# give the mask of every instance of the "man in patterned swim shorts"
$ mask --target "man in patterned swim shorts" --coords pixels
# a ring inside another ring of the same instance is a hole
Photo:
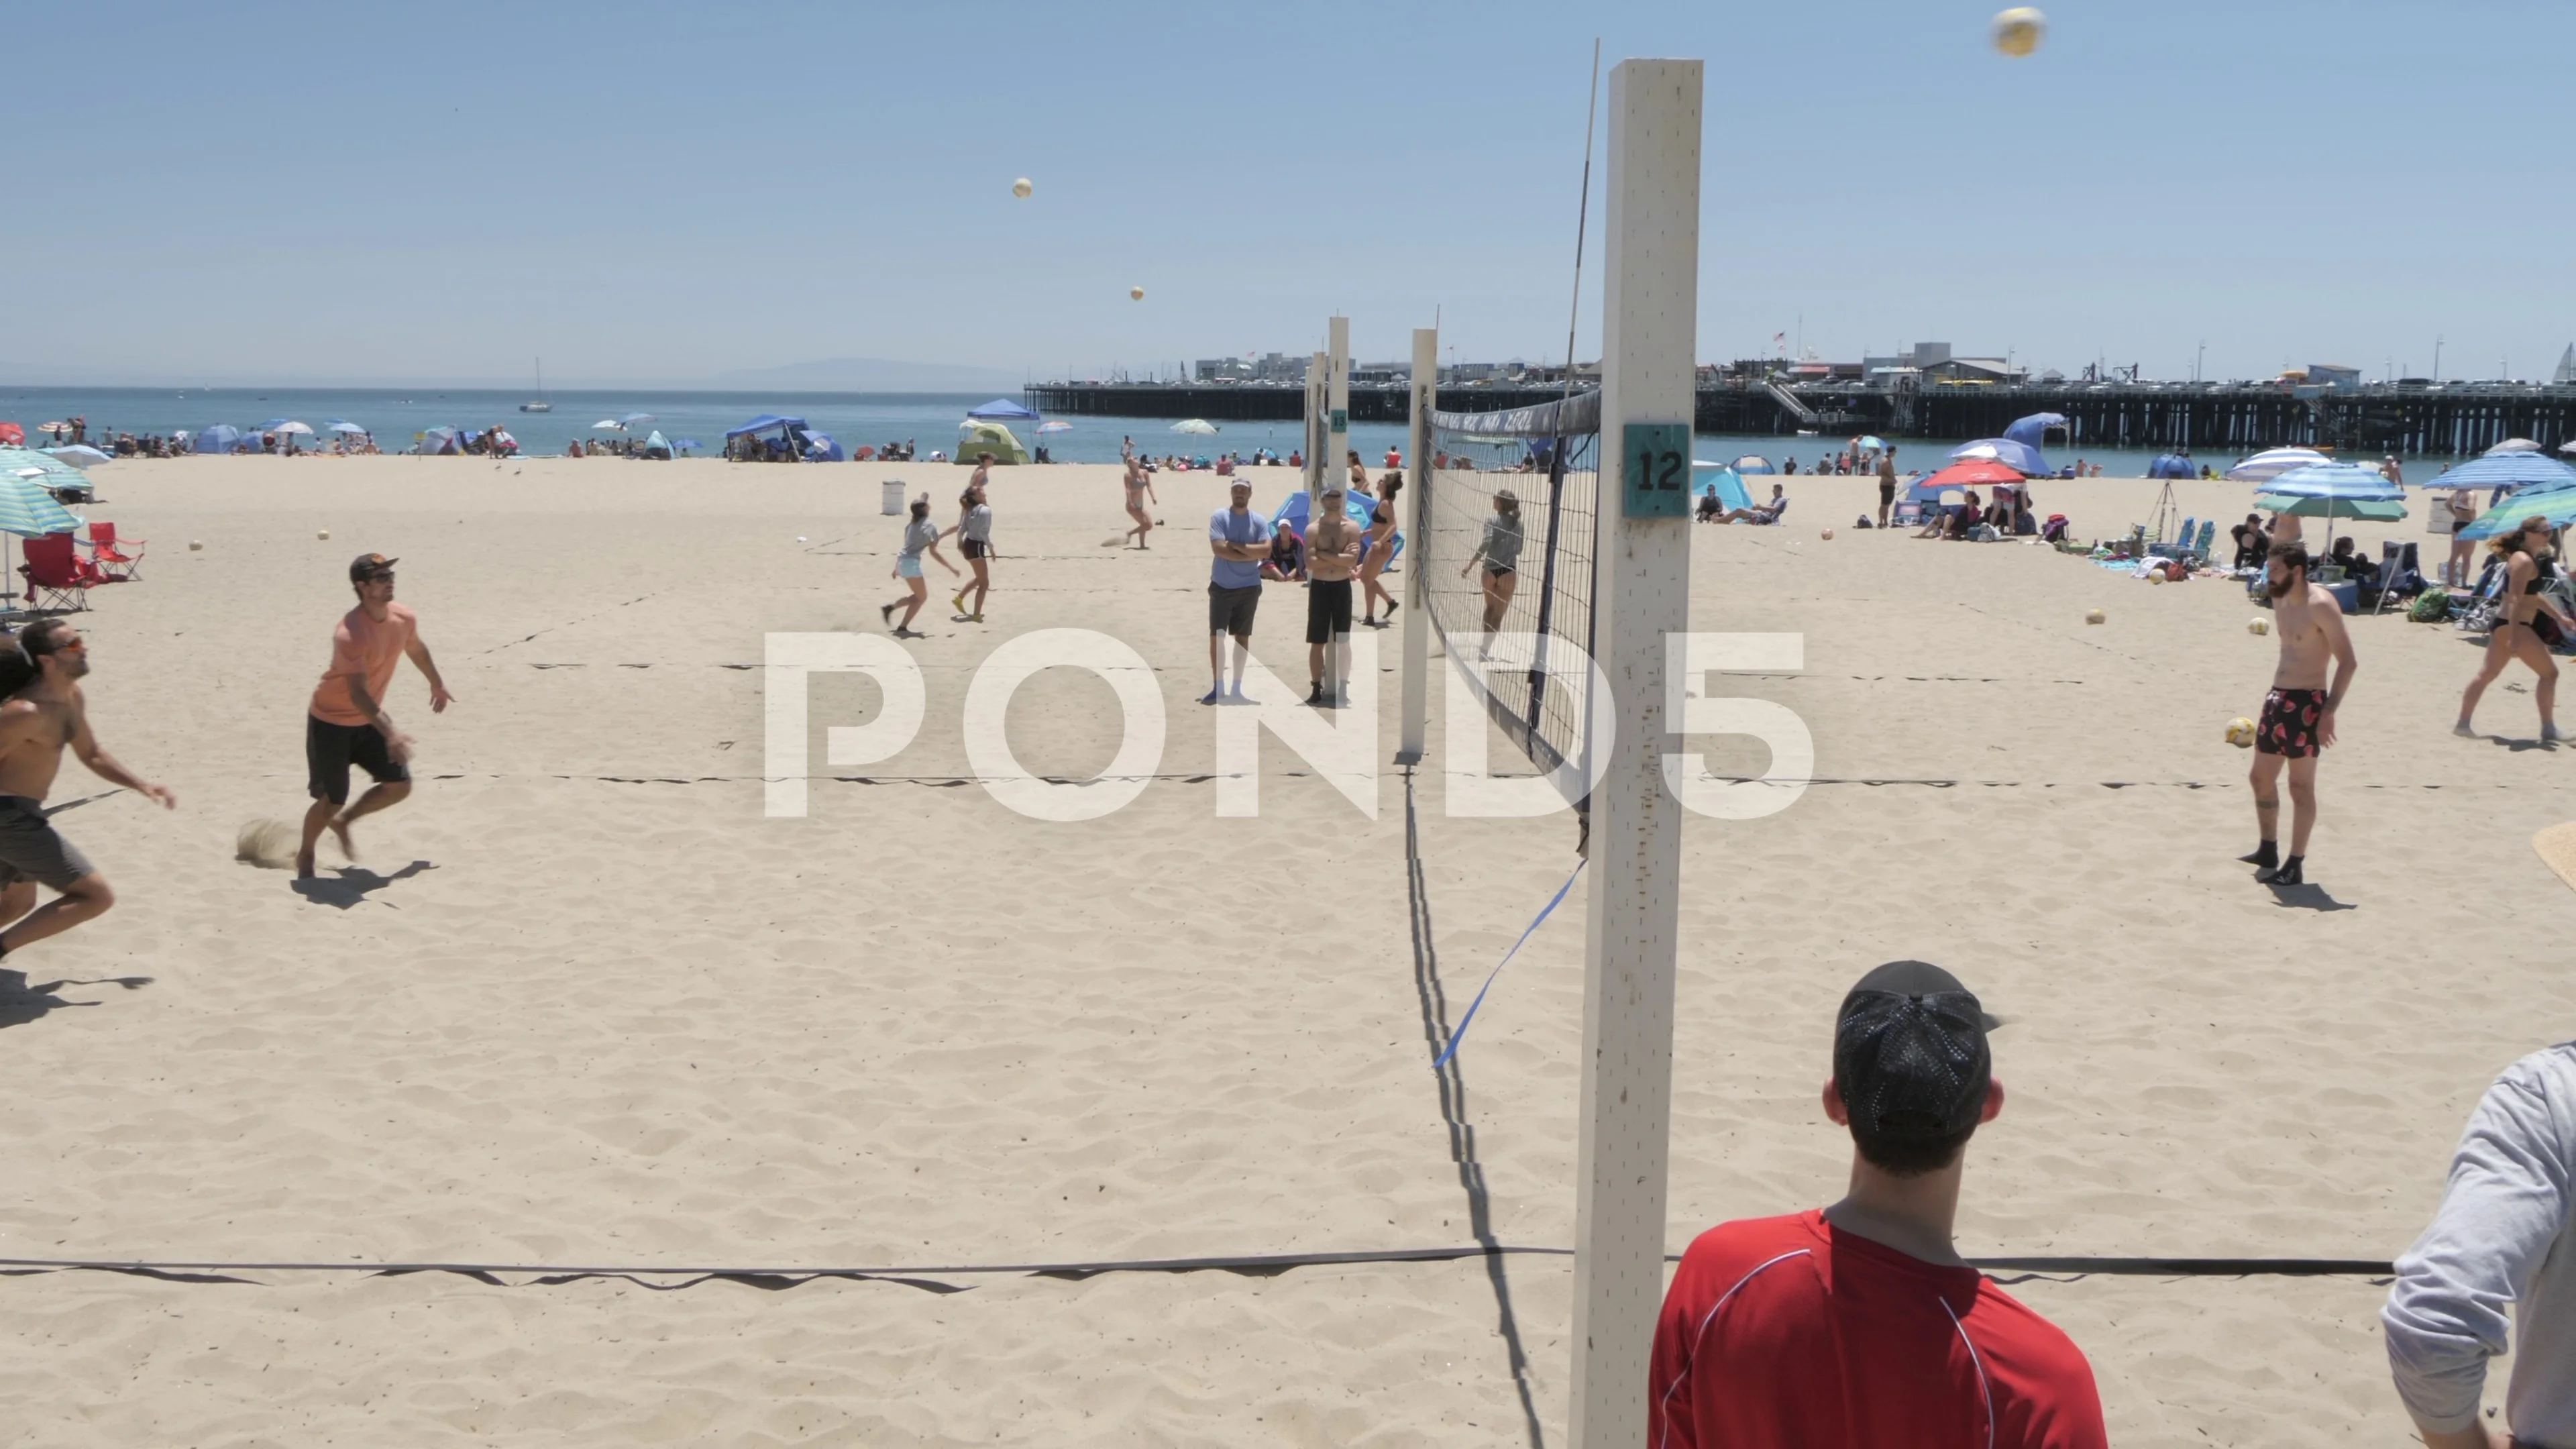
[[[2275,612],[2280,659],[2258,723],[2250,780],[2261,834],[2257,850],[2239,859],[2257,866],[2256,881],[2275,886],[2304,885],[2303,864],[2316,814],[2315,777],[2320,751],[2336,742],[2336,711],[2350,687],[2358,662],[2336,599],[2326,588],[2310,581],[2305,549],[2294,539],[2274,544],[2267,557],[2267,587]],[[2286,858],[2278,853],[2278,783],[2286,764],[2293,810],[2292,842]]]

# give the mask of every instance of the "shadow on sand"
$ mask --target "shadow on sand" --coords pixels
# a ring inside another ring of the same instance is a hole
[[[66,979],[31,985],[23,972],[0,968],[0,1029],[34,1022],[58,1009],[99,1005],[98,1001],[65,1001],[57,994],[65,987],[116,985],[132,991],[152,983],[153,978],[144,976],[92,979]]]
[[[2323,913],[2358,909],[2357,903],[2339,902],[2320,886],[2308,883],[2293,886],[2269,886],[2277,905],[2286,908],[2310,910]]]
[[[436,868],[432,862],[416,860],[387,876],[361,866],[334,867],[332,877],[301,878],[292,882],[292,890],[309,901],[347,911],[364,902],[371,893],[391,884]]]

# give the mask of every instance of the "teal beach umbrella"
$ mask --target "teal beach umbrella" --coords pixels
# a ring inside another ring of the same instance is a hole
[[[2483,540],[2493,538],[2518,526],[2523,520],[2536,515],[2547,519],[2551,528],[2564,528],[2576,522],[2576,486],[2539,490],[2527,490],[2507,499],[2459,530],[2457,537],[2469,540]]]

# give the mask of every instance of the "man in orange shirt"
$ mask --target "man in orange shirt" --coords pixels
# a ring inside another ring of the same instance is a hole
[[[355,858],[349,828],[355,820],[397,804],[410,793],[409,760],[413,744],[384,709],[383,702],[401,658],[408,656],[430,682],[432,713],[442,712],[453,700],[425,646],[418,639],[415,612],[394,600],[395,560],[371,552],[351,563],[348,575],[359,602],[335,628],[331,663],[311,699],[307,724],[309,791],[314,800],[305,817],[295,870],[300,879],[315,874],[315,848],[324,829],[331,830],[348,856]],[[366,769],[374,783],[354,805],[347,804],[351,765]]]

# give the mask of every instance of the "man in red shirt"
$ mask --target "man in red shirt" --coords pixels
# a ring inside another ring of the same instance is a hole
[[[2003,1086],[1992,1079],[1987,1033],[1996,1024],[1948,971],[1905,960],[1876,967],[1845,996],[1836,1025],[1833,1075],[1822,1092],[1827,1117],[1850,1130],[1856,1148],[1847,1197],[1820,1211],[1722,1224],[1699,1236],[1683,1257],[1660,1314],[1650,1369],[1650,1449],[2101,1449],[2107,1440],[2094,1381],[2084,1356],[2062,1332],[2006,1294],[1957,1255],[1951,1241],[1967,1140],[2003,1106]]]
[[[313,801],[305,818],[295,866],[298,878],[314,876],[316,844],[326,828],[336,836],[343,852],[355,857],[349,828],[353,821],[396,804],[410,793],[411,738],[398,729],[383,705],[400,660],[408,656],[430,682],[432,713],[441,713],[453,699],[418,633],[415,612],[394,600],[396,560],[371,552],[352,561],[348,577],[359,602],[335,628],[331,663],[310,701],[307,724],[308,786]],[[354,805],[347,804],[352,764],[367,771],[374,783]]]

